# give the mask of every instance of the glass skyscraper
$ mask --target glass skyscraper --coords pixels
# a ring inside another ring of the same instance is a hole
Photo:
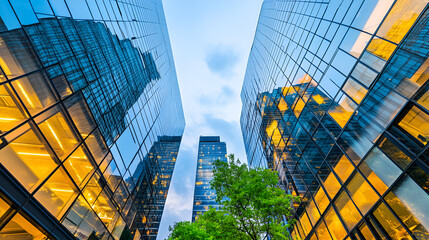
[[[206,211],[208,211],[210,206],[218,209],[220,205],[216,201],[216,191],[211,188],[210,182],[213,178],[213,163],[217,160],[227,162],[227,151],[225,142],[220,142],[220,136],[200,136],[199,143],[195,185],[194,196],[193,208],[192,215],[192,221],[194,221],[201,215]]]
[[[296,1],[264,0],[247,68],[241,96],[243,105],[241,117],[241,125],[249,166],[254,167],[267,167],[278,171],[281,183],[290,194],[300,196],[302,201],[294,203],[294,217],[298,220],[290,230],[293,236],[310,239],[429,239],[429,81],[429,19],[428,0],[404,0]]]
[[[15,0],[11,1],[0,1],[0,238],[12,239],[155,239],[185,124],[177,78],[161,1],[71,0],[52,1],[42,0]]]

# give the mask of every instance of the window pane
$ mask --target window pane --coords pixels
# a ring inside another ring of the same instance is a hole
[[[353,114],[357,106],[350,98],[343,94],[344,95],[338,98],[340,99],[335,101],[338,103],[333,103],[330,108],[328,112],[333,119],[342,127],[344,127],[350,118]]]
[[[368,91],[367,89],[366,89],[355,81],[353,79],[349,78],[343,87],[342,90],[345,92],[359,104],[365,96]]]
[[[45,146],[31,129],[27,130],[30,126],[26,125],[15,131],[16,132],[22,130],[26,132],[20,136],[7,145],[7,146],[0,150],[0,161],[25,188],[29,191],[35,187],[49,175],[54,170],[57,165],[51,157]]]
[[[63,221],[62,224],[65,225],[68,230],[77,237],[85,239],[105,239],[102,237],[106,234],[106,230],[102,223],[94,212],[82,196],[80,196],[75,202]]]
[[[62,160],[72,152],[79,143],[77,139],[75,138],[74,134],[70,128],[62,113],[59,112],[54,115],[48,119],[44,121],[38,125],[41,130],[48,141],[58,156]]]
[[[3,217],[4,214],[9,210],[10,206],[10,205],[1,198],[0,199],[0,218]]]
[[[102,191],[102,192],[95,203],[92,206],[95,211],[100,218],[102,222],[104,222],[109,231],[112,231],[113,227],[114,227],[117,220],[118,220],[119,214],[115,206],[111,201],[111,197],[109,197],[105,191]]]
[[[109,166],[103,174],[109,185],[112,190],[114,190],[117,186],[120,180],[121,180],[121,176],[117,167],[115,160],[114,160],[110,162]]]
[[[354,20],[352,26],[357,27],[355,28],[361,29],[370,33],[374,33],[376,29],[388,11],[392,4],[394,0],[365,0]]]
[[[368,88],[369,88],[372,83],[375,79],[377,75],[377,72],[374,71],[364,65],[360,63],[358,63],[352,73],[352,76]]]
[[[365,239],[366,240],[376,240],[376,239],[373,235],[368,227],[364,222],[359,228],[360,232],[361,232]]]
[[[423,10],[427,3],[427,0],[401,0],[396,2],[394,6],[388,15],[379,29],[377,35],[394,42],[399,43],[406,34],[413,24],[422,10]]]
[[[72,203],[77,195],[77,191],[75,187],[63,169],[64,168],[59,168],[48,180],[35,194],[34,197],[58,219],[62,217],[68,209],[68,208]]]
[[[399,239],[403,240],[407,239],[411,240],[412,239],[396,218],[394,216],[386,206],[383,202],[374,210],[373,214],[384,229],[387,233],[392,239]]]
[[[45,234],[43,234],[40,230],[21,215],[21,214],[17,213],[6,225],[0,232],[0,238],[5,239],[11,239],[24,240],[28,239],[41,240],[48,239]]]
[[[22,122],[26,118],[22,108],[20,107],[16,97],[11,88],[8,84],[3,84],[5,85],[0,85],[0,135],[3,133],[8,131],[15,127]]]
[[[50,88],[46,81],[47,77],[43,72],[38,72],[11,82],[14,88],[30,113],[34,115],[51,105],[56,101]]]
[[[345,182],[353,171],[355,169],[354,166],[348,159],[345,155],[342,155],[342,156],[338,162],[334,167],[334,170],[342,181]]]
[[[362,217],[354,205],[345,191],[343,190],[339,197],[338,198],[335,202],[335,204],[341,215],[345,223],[349,229],[352,229]]]
[[[409,164],[412,160],[402,151],[394,144],[386,138],[384,138],[379,145],[379,149],[380,149],[391,159],[395,162],[397,163],[400,168],[405,169]]]
[[[90,111],[85,102],[82,95],[78,93],[78,95],[72,97],[68,99],[65,103],[65,105],[74,123],[78,129],[84,139],[88,136],[95,127],[95,123],[93,119],[90,114]]]
[[[413,181],[410,177],[406,176],[400,180],[400,181],[385,198],[388,203],[405,224],[410,230],[417,239],[429,239],[429,210],[428,206],[429,198],[428,194]]]
[[[428,143],[429,141],[429,115],[424,112],[417,107],[413,106],[404,118],[400,121],[398,125],[404,129],[407,133],[414,137],[414,139],[418,141],[424,145]]]
[[[85,150],[82,145],[81,147],[77,148],[68,158],[64,163],[64,165],[67,170],[77,185],[82,186],[89,180],[89,174],[93,171],[94,167],[89,160],[86,154],[85,155],[86,150]]]
[[[90,205],[93,205],[95,201],[100,193],[102,189],[100,186],[99,182],[99,178],[100,178],[96,172],[92,177],[86,186],[83,192],[83,194],[86,199]]]
[[[97,128],[85,141],[93,156],[97,163],[99,164],[103,159],[108,152],[108,149],[104,142],[98,129]]]
[[[350,192],[353,200],[361,212],[362,214],[366,214],[369,209],[370,209],[379,198],[379,197],[376,193],[371,187],[365,180],[360,173],[356,172],[355,176],[353,177],[347,186],[347,188]]]
[[[340,46],[342,49],[349,53],[353,56],[357,58],[359,58],[360,55],[365,48],[369,41],[371,37],[372,36],[368,34],[354,29],[350,28],[341,45]]]
[[[325,217],[325,221],[328,228],[334,240],[342,240],[347,234],[346,230],[345,229],[337,215],[332,207],[331,207],[329,211],[327,213]]]
[[[429,111],[429,84],[425,86],[427,87],[421,89],[420,92],[416,95],[415,99],[416,99],[418,104],[419,104],[427,110]],[[426,75],[426,79],[429,79],[429,66],[428,66]],[[426,62],[428,62],[427,60]]]
[[[328,240],[333,238],[330,237],[330,235],[324,222],[322,220],[316,228],[317,235],[319,239],[324,239]]]
[[[368,180],[377,190],[381,195],[386,191],[402,172],[386,155],[377,148],[374,148],[359,167],[362,172]]]
[[[386,61],[388,60],[396,48],[396,45],[389,42],[385,40],[375,37],[368,46],[367,49],[368,52]]]

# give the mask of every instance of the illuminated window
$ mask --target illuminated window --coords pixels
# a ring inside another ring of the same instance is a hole
[[[368,227],[364,222],[360,227],[359,225],[359,229],[362,234],[365,238],[365,240],[376,240],[376,239]]]
[[[330,235],[324,222],[322,220],[318,225],[317,227],[316,225],[316,230],[315,230],[319,239],[327,239],[327,240],[331,239]]]
[[[360,173],[356,172],[356,173],[347,186],[347,188],[350,192],[353,200],[359,209],[362,213],[362,214],[366,214],[368,210],[372,207],[379,197],[371,187],[364,179],[361,175]]]
[[[34,197],[53,215],[59,219],[64,215],[68,208],[72,203],[77,195],[77,192],[73,184],[62,168],[59,168],[48,180],[35,194]]]
[[[101,191],[102,190],[99,184],[99,177],[96,172],[91,178],[90,180],[85,187],[84,192],[83,190],[83,195],[86,199],[90,205],[93,205]]]
[[[48,119],[44,121],[38,125],[41,130],[48,141],[60,159],[63,159],[71,153],[78,144],[78,142],[69,126],[64,117],[62,113],[59,112],[54,115]],[[36,118],[36,121],[38,121],[52,111],[48,112],[48,113]],[[59,111],[55,107],[53,111]]]
[[[10,205],[1,198],[0,199],[0,218],[3,217],[4,214],[9,210],[10,206]]]
[[[347,234],[347,233],[345,229],[337,215],[332,207],[328,210],[328,211],[324,219],[325,219],[326,224],[334,240],[342,240]]]
[[[51,157],[45,146],[39,139],[34,132],[30,129],[28,125],[24,125],[24,126],[14,131],[14,135],[16,134],[23,133],[15,139],[7,139],[11,142],[0,150],[0,161],[25,188],[30,191],[40,184],[55,168],[57,165]]]
[[[22,214],[17,213],[6,225],[0,232],[0,238],[7,239],[16,239],[18,240],[23,239],[43,240],[48,239],[45,234],[44,234],[34,225],[21,215]]]
[[[404,118],[400,121],[398,125],[401,127],[418,141],[424,145],[428,143],[429,141],[429,115],[424,112],[417,107],[413,106]]]
[[[299,117],[302,111],[305,106],[305,102],[302,100],[300,99],[302,98],[298,98],[298,100],[294,108],[294,113],[297,118]]]
[[[384,203],[382,203],[374,210],[373,214],[376,218],[380,224],[391,238],[394,239],[399,239],[404,240],[408,239],[411,240],[412,238],[403,227],[395,217],[390,211]]]
[[[335,166],[333,166],[335,172],[342,181],[345,182],[353,171],[355,167],[354,166],[348,159],[345,155],[342,155],[342,156],[338,162]]]
[[[12,85],[27,108],[32,115],[34,115],[44,109],[56,102],[51,90],[46,81],[47,77],[40,72],[38,72],[19,79],[12,82]]]
[[[408,166],[411,162],[412,160],[402,151],[394,144],[386,138],[384,138],[379,145],[379,149],[381,149],[388,157],[394,161],[403,169]]]
[[[381,58],[386,61],[388,60],[396,48],[396,45],[389,42],[385,40],[375,37],[370,43],[367,48],[367,51]]]
[[[338,198],[335,202],[335,204],[337,207],[346,225],[349,229],[352,229],[362,217],[345,191],[343,190],[340,194]]]
[[[333,119],[337,122],[339,126],[344,127],[350,118],[353,114],[357,106],[352,100],[345,95],[344,95],[339,99],[338,104],[334,104],[329,108],[328,112]]]
[[[0,85],[0,134],[8,131],[16,126],[20,123],[26,118],[23,112],[21,106],[20,108],[16,97],[11,88],[8,84]]]
[[[378,148],[374,148],[366,158],[359,168],[368,180],[377,190],[382,195],[387,189],[396,179],[402,171],[382,152]]]
[[[77,148],[68,158],[64,163],[64,165],[70,174],[77,185],[82,186],[89,180],[88,175],[89,177],[89,173],[91,173],[94,168],[88,158],[84,151],[86,151],[82,145],[81,147]]]

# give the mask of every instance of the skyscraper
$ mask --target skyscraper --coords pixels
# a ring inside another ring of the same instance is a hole
[[[192,215],[192,221],[195,221],[198,217],[200,215],[209,210],[210,206],[217,208],[220,206],[216,201],[216,191],[211,188],[210,182],[213,178],[213,163],[217,160],[227,162],[227,151],[225,142],[220,142],[220,136],[200,136],[199,143],[195,185],[194,196],[193,208]]]
[[[303,201],[294,204],[296,222],[290,230],[292,235],[307,239],[429,239],[428,189],[429,169],[429,115],[428,92],[429,20],[428,1],[410,0],[386,1],[290,1],[264,0],[241,94],[243,105],[241,117],[241,125],[249,165],[253,167],[268,167],[278,171],[281,182],[289,193],[300,196]]]
[[[25,239],[151,239],[155,239],[185,124],[176,74],[161,1],[68,0],[64,1],[28,0],[0,1],[0,234],[2,238]]]

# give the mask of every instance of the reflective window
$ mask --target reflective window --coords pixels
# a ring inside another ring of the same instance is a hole
[[[38,136],[30,129],[28,125],[25,125],[19,129],[14,131],[15,135],[21,133],[16,139],[10,139],[10,143],[2,149],[0,151],[0,161],[14,176],[29,191],[39,184],[54,170],[57,165],[51,157],[44,144],[40,141]]]
[[[401,0],[396,2],[392,9],[377,32],[377,35],[394,42],[399,43],[406,34],[413,24],[421,12],[427,4],[427,0]]]
[[[341,215],[346,225],[349,229],[352,229],[362,217],[351,200],[350,199],[346,192],[343,190],[340,194],[338,198],[335,202],[335,204]]]
[[[93,119],[90,114],[90,111],[81,95],[78,95],[70,98],[65,101],[65,105],[74,123],[78,129],[84,139],[88,136],[95,127],[95,123]]]
[[[82,186],[86,184],[86,183],[89,179],[89,174],[93,171],[94,167],[89,160],[86,153],[84,153],[88,151],[82,146],[80,146],[72,153],[64,163],[64,165],[67,170],[77,185]]]
[[[23,111],[22,107],[19,107],[19,103],[16,97],[11,88],[8,84],[0,85],[0,134],[8,131],[15,127],[25,119],[25,114]]]
[[[400,181],[385,198],[388,203],[403,222],[413,234],[417,239],[429,239],[429,220],[427,216],[429,215],[429,210],[426,204],[429,202],[429,198],[428,194],[413,181],[410,177],[406,176],[400,180]]]
[[[11,82],[14,88],[30,113],[34,115],[56,102],[56,101],[50,88],[46,81],[47,76],[41,72],[38,72]]]
[[[396,48],[396,45],[389,42],[385,40],[375,37],[368,46],[366,50],[371,54],[372,54],[386,61],[388,60]]]
[[[404,228],[387,207],[384,203],[382,203],[374,210],[373,214],[377,220],[387,233],[392,239],[399,239],[404,240],[408,239],[411,240],[412,238],[407,232]]]
[[[351,194],[351,196],[353,200],[361,212],[362,214],[366,214],[369,209],[370,209],[379,198],[379,197],[376,193],[371,187],[365,180],[360,173],[356,172],[356,173],[349,183],[347,184],[347,188]]]
[[[93,156],[97,163],[99,164],[103,159],[108,152],[108,149],[103,140],[99,131],[95,130],[85,141]]]
[[[407,133],[414,137],[414,139],[418,141],[422,144],[424,145],[428,143],[429,141],[429,115],[414,105],[409,111],[402,119],[399,123],[398,125]]]
[[[347,234],[346,230],[345,229],[337,215],[332,207],[328,210],[328,211],[324,219],[325,219],[326,224],[334,240],[340,240],[344,238]]]
[[[379,148],[392,160],[401,168],[404,169],[412,162],[411,158],[404,153],[401,149],[399,149],[397,145],[396,145],[386,138],[385,138],[383,139],[382,139],[379,145]]]
[[[340,46],[342,49],[349,53],[353,56],[357,58],[359,58],[360,55],[365,48],[369,41],[371,37],[372,36],[366,33],[362,32],[361,32],[352,28],[350,28],[341,45]]]
[[[402,172],[386,155],[377,148],[374,148],[365,159],[359,168],[368,180],[377,190],[381,195],[386,191]]]
[[[337,100],[337,104],[333,104],[328,111],[328,112],[333,119],[342,127],[344,127],[350,118],[353,114],[357,106],[350,98],[343,94],[342,96],[337,96],[338,102]]]
[[[349,78],[343,87],[342,90],[348,94],[355,102],[359,104],[365,96],[368,91],[368,90],[355,81],[353,79]]]
[[[6,212],[10,209],[10,205],[1,198],[0,199],[0,220]]]
[[[352,71],[352,76],[359,81],[365,86],[368,88],[369,88],[372,83],[375,79],[377,75],[377,73],[364,65],[360,63],[358,63],[355,68],[353,72]]]
[[[36,23],[38,23],[38,20],[28,0],[15,0],[10,2],[15,11],[22,25],[28,25]]]
[[[376,240],[376,239],[372,233],[371,231],[366,224],[367,223],[363,223],[363,225],[362,223],[360,227],[359,225],[359,229],[362,235],[364,236],[365,240]]]
[[[361,7],[356,17],[352,24],[352,26],[370,33],[374,33],[375,31],[393,3],[393,0],[366,0]]]
[[[4,227],[4,228],[0,230],[0,238],[6,239],[27,240],[27,239],[42,240],[48,239],[46,235],[39,230],[39,227],[37,227],[26,219],[21,214],[17,213]]]
[[[63,168],[59,168],[48,180],[35,194],[34,197],[53,215],[59,219],[64,215],[68,208],[73,202],[77,195],[77,191],[74,185],[69,178],[65,172]]]

